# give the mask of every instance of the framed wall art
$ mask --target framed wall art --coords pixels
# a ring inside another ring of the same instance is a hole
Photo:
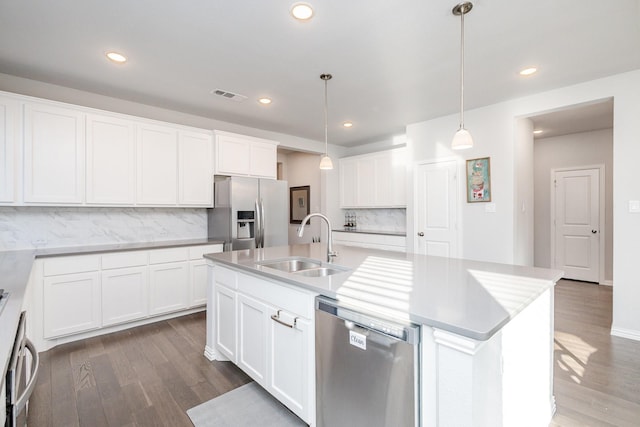
[[[310,208],[309,204],[310,200],[310,186],[301,186],[297,187],[290,187],[290,224],[300,224],[306,215],[310,214]]]
[[[482,202],[491,202],[491,192],[490,157],[485,158],[471,159],[466,161],[467,198],[467,203]]]

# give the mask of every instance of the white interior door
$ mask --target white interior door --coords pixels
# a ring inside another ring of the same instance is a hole
[[[584,281],[599,282],[600,254],[600,178],[598,169],[583,169],[585,170],[556,171],[554,175],[555,203],[554,223],[555,227],[554,236],[555,248],[552,267],[564,270],[564,278]]]
[[[418,165],[416,169],[415,188],[416,211],[415,216],[415,252],[422,254],[449,257],[458,257],[458,249],[457,212],[458,206],[457,165],[456,161],[445,161],[447,162],[430,163]]]

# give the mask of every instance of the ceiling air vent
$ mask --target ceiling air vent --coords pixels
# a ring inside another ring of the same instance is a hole
[[[210,93],[214,95],[220,96],[237,102],[242,102],[249,98],[246,96],[227,91],[219,89],[215,89],[210,92]]]

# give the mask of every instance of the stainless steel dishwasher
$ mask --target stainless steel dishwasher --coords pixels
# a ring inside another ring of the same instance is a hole
[[[420,326],[412,324],[401,324],[371,316],[342,305],[338,301],[320,296],[316,300],[316,419],[318,427],[395,427],[418,426],[420,417],[419,392],[419,356]]]

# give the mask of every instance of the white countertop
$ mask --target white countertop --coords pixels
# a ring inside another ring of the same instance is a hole
[[[309,277],[284,272],[255,264],[263,261],[294,257],[312,258],[324,261],[326,256],[326,245],[322,243],[208,254],[204,256],[214,262],[267,278],[291,284],[341,301],[364,311],[400,321],[409,321],[435,327],[477,340],[487,340],[533,301],[562,277],[563,271],[438,257],[335,245],[339,255],[334,259],[333,264],[349,268],[350,271],[325,277]]]

